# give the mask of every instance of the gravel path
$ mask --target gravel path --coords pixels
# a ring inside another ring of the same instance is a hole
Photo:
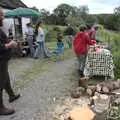
[[[68,96],[70,92],[69,92],[71,88],[75,86],[75,82],[71,81],[70,79],[70,75],[74,69],[74,65],[75,61],[74,57],[72,58],[66,59],[66,60],[50,64],[48,69],[46,70],[48,71],[43,72],[36,76],[36,78],[30,82],[29,83],[26,87],[22,88],[21,92],[22,96],[19,100],[15,102],[10,105],[7,101],[7,97],[5,97],[5,102],[8,106],[13,107],[16,109],[16,113],[14,115],[5,117],[0,117],[0,120],[50,120],[50,117],[52,113],[54,110],[55,106],[61,97]],[[21,65],[17,71],[17,65],[14,65],[14,60],[11,64],[9,68],[13,68],[12,70],[10,69],[11,74],[14,71],[18,78],[20,73],[21,74],[23,69],[26,70],[24,69],[30,68],[30,64],[34,64],[33,60],[26,59],[21,62],[20,60],[16,61]]]

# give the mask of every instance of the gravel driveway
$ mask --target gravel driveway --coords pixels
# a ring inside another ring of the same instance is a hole
[[[49,67],[48,67],[47,71],[42,72],[35,76],[33,80],[28,83],[24,88],[20,89],[20,92],[22,96],[19,100],[11,104],[8,104],[7,100],[8,98],[6,94],[5,95],[4,100],[5,98],[5,105],[6,103],[9,107],[13,106],[11,107],[15,108],[16,112],[14,115],[10,116],[0,117],[0,120],[50,120],[50,118],[55,107],[57,103],[61,97],[67,96],[71,93],[69,91],[75,86],[75,82],[70,80],[70,75],[74,69],[75,58],[73,57],[71,57],[62,61],[49,63]],[[18,60],[12,60],[9,67],[11,75],[11,78],[12,80],[15,74],[17,79],[18,77],[19,79],[20,74],[30,67],[34,64],[34,60],[30,59],[20,59]]]

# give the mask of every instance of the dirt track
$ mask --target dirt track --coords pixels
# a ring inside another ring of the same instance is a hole
[[[49,120],[51,115],[54,110],[55,105],[56,105],[59,98],[69,95],[69,90],[70,92],[71,88],[75,86],[75,82],[71,81],[70,79],[70,75],[74,69],[75,58],[73,57],[71,57],[62,61],[49,63],[47,65],[47,69],[44,71],[39,73],[37,70],[38,74],[32,78],[31,79],[24,87],[20,87],[20,89],[17,88],[16,90],[21,92],[22,97],[17,101],[16,101],[12,104],[11,105],[7,103],[8,98],[6,94],[4,95],[5,103],[6,104],[11,107],[11,106],[16,109],[16,113],[14,115],[5,117],[0,117],[0,120]],[[36,61],[29,58],[24,58],[18,60],[18,59],[10,61],[9,69],[11,76],[12,84],[17,81],[18,84],[19,82],[22,74],[23,74],[27,71],[33,67]],[[33,72],[29,73],[32,74],[32,73]],[[16,87],[15,85],[14,88]]]

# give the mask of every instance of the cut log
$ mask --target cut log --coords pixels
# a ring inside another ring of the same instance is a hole
[[[108,93],[112,91],[120,88],[120,81],[112,81],[108,82],[106,84],[106,82],[99,84],[96,85],[96,91],[100,93],[101,92],[102,94],[102,92],[104,93]]]
[[[85,93],[85,88],[81,87],[79,87],[75,89],[71,92],[71,97],[74,98],[78,98]]]
[[[69,115],[68,120],[93,120],[95,116],[95,113],[89,108],[83,108],[77,107],[79,108],[75,108],[69,112]]]
[[[110,91],[112,91],[120,88],[120,81],[113,81],[106,83],[105,81],[104,86],[107,86],[105,87],[109,88]]]
[[[114,94],[113,91],[120,88],[120,79],[119,81],[115,81],[103,82],[96,85],[97,84],[93,85],[87,85],[87,87],[85,83],[83,86],[85,87],[79,87],[75,90],[73,90],[71,96],[74,98],[79,98],[82,94],[83,96],[85,92],[88,96],[94,96],[94,93],[97,92],[103,94],[113,95]],[[89,79],[87,78],[84,77],[84,78],[79,79],[83,82],[81,83],[87,82],[85,81]]]
[[[96,87],[92,85],[93,86],[88,86],[86,90],[87,95],[92,96],[94,95],[96,88]]]
[[[95,104],[92,105],[92,109],[96,114],[95,120],[106,120],[107,115],[107,111],[109,110],[110,99],[111,99],[108,95],[102,94],[95,92],[95,96],[94,96],[91,98],[95,101],[92,102]]]
[[[83,87],[87,87],[88,83],[88,81],[89,77],[83,77],[79,79],[79,86]]]
[[[120,104],[120,98],[118,98],[114,100],[113,103],[115,105],[116,105]]]
[[[88,96],[92,96],[93,95],[93,91],[89,88],[87,88],[86,92]]]
[[[109,93],[110,91],[108,87],[104,86],[102,88],[102,92],[105,93]]]
[[[101,92],[102,90],[102,85],[101,84],[97,84],[96,86],[96,90],[97,92]]]
[[[119,81],[117,81],[113,83],[113,86],[114,90],[119,89],[120,87]]]

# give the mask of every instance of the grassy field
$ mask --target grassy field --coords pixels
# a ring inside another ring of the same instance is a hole
[[[120,41],[119,43],[120,39],[120,33],[118,32],[110,31],[106,30],[103,30],[99,31],[97,35],[98,35],[98,39],[99,39],[108,45],[108,46],[112,53],[115,67],[115,76],[118,78],[120,78]]]
[[[103,43],[107,44],[112,53],[115,66],[115,76],[118,78],[120,78],[120,48],[119,50],[120,46],[120,33],[118,32],[105,30],[103,27],[102,29],[100,29],[97,33],[97,38],[103,42]],[[49,25],[45,25],[45,28],[47,32],[46,37],[46,42],[47,42],[46,44],[48,48],[53,49],[56,47],[57,37],[57,30],[60,30],[61,31],[63,35],[63,40],[64,38],[64,33],[63,33],[65,28],[64,27],[64,26]],[[67,48],[66,44],[65,43],[65,48]]]

